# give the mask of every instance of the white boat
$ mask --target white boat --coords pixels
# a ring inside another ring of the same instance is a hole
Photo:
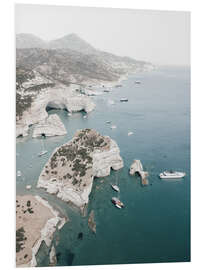
[[[38,155],[39,157],[44,155],[49,152],[46,150],[45,149],[43,139],[42,141],[42,150]]]
[[[139,80],[135,81],[135,84],[141,84],[141,81],[137,81]]]
[[[37,155],[40,156],[44,155],[49,152],[46,150],[44,150],[42,151]]]
[[[112,197],[111,202],[112,200],[112,202],[116,207],[120,209],[124,207],[124,204],[116,197]]]
[[[128,99],[126,98],[121,98],[120,101],[123,102],[128,102]]]
[[[118,192],[120,192],[120,190],[118,186],[113,184],[111,184],[112,189]]]
[[[85,114],[83,117],[84,119],[88,117],[86,116]]]
[[[175,179],[179,178],[182,178],[187,174],[183,172],[171,171],[164,171],[164,172],[159,174],[160,178],[165,179],[177,178]]]
[[[29,190],[33,187],[30,185],[26,185],[26,189]]]
[[[17,175],[19,178],[22,174],[20,170],[17,171]]]
[[[111,129],[116,129],[117,128],[114,124],[113,126],[112,124]]]
[[[69,112],[68,115],[69,116],[71,116],[73,114]]]
[[[128,132],[128,136],[129,136],[133,135],[133,132]]]
[[[112,122],[110,121],[106,121],[107,124],[110,124]]]

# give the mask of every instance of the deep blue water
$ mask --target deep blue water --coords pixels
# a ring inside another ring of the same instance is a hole
[[[17,177],[17,194],[28,193],[25,189],[26,184],[31,183],[33,187],[31,193],[39,194],[49,200],[51,204],[58,207],[64,214],[69,216],[70,220],[62,229],[58,235],[60,241],[56,248],[58,265],[118,264],[125,263],[167,262],[184,261],[190,261],[190,70],[186,68],[172,68],[166,67],[156,70],[131,76],[123,83],[121,88],[114,88],[111,93],[105,93],[101,96],[93,97],[97,105],[95,110],[89,114],[85,120],[83,117],[84,113],[75,113],[69,117],[66,111],[59,111],[53,110],[48,113],[58,113],[66,127],[68,132],[66,136],[51,138],[45,140],[46,149],[49,150],[49,155],[40,158],[36,155],[41,149],[41,139],[26,138],[17,140],[16,150],[18,154],[16,168],[22,170],[24,177]],[[118,144],[125,164],[124,168],[117,172],[112,171],[109,177],[95,179],[89,202],[88,211],[94,210],[97,227],[96,236],[87,227],[87,217],[81,217],[77,211],[55,197],[35,188],[39,174],[52,151],[58,146],[72,138],[76,130],[83,128],[94,128],[102,134],[111,136]],[[139,176],[129,176],[128,171],[130,166],[134,159],[140,159],[145,168],[149,173],[149,186],[141,187]],[[187,176],[183,179],[177,181],[162,181],[157,175],[165,169],[172,169],[185,171]],[[121,192],[120,197],[126,206],[124,209],[120,210],[114,207],[109,199],[116,194],[110,187],[110,183],[114,182],[117,176]],[[47,266],[47,259],[43,252],[39,256],[39,265]],[[107,120],[111,120],[118,128],[111,130]],[[123,97],[127,97],[129,101],[125,103],[118,101]],[[109,105],[107,100],[114,100],[116,105]],[[83,232],[83,239],[78,239],[78,233]],[[133,84],[135,80],[141,80],[141,85]],[[135,133],[131,136],[126,135],[130,131]]]

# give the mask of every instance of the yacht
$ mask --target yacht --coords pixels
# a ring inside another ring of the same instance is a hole
[[[182,178],[187,174],[183,172],[171,171],[164,171],[164,172],[159,174],[160,178],[164,179],[163,178],[167,179],[174,178]]]
[[[111,184],[112,189],[118,192],[120,192],[120,190],[118,186],[113,184]]]
[[[126,98],[121,98],[120,101],[123,102],[128,102],[128,99]]]
[[[124,207],[124,204],[116,197],[112,197],[111,202],[112,200],[112,202],[116,207],[120,209]]]

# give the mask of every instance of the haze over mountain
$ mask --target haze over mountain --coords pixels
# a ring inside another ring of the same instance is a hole
[[[62,87],[68,87],[72,84],[93,85],[103,84],[111,82],[116,83],[122,77],[134,72],[143,71],[153,68],[152,64],[142,61],[138,61],[134,59],[127,57],[116,56],[116,55],[98,50],[93,47],[88,43],[75,34],[70,34],[56,40],[47,42],[31,34],[18,34],[16,37],[16,76],[17,98],[17,115],[20,116],[30,107],[33,99],[44,89],[49,89],[56,87],[51,91],[56,91]]]
[[[16,34],[16,47],[17,49],[28,48],[36,48],[57,49],[68,49],[77,51],[81,53],[88,54],[93,54],[97,53],[97,50],[92,46],[90,44],[83,40],[77,35],[73,33],[62,37],[62,38],[57,39],[47,42],[32,34],[29,34],[24,33],[20,34]]]

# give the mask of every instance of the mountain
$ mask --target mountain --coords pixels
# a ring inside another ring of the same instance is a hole
[[[138,61],[132,58],[119,56],[106,52],[101,51],[96,49],[75,34],[70,34],[59,39],[47,42],[31,34],[18,34],[16,37],[16,88],[17,93],[16,98],[17,102],[16,111],[18,118],[22,116],[24,111],[29,109],[34,99],[45,89],[48,91],[57,91],[57,89],[66,88],[71,84],[76,84],[75,90],[79,88],[78,84],[85,86],[102,84],[103,85],[110,82],[117,83],[121,76],[125,76],[132,73],[148,70],[153,68],[152,64],[142,61]]]
[[[77,51],[81,53],[88,54],[93,54],[97,53],[97,50],[88,43],[80,38],[79,36],[73,33],[63,37],[49,42],[48,47],[52,49],[68,49]]]
[[[27,34],[23,33],[21,34],[17,34],[16,37],[16,47],[17,49],[21,48],[45,48],[47,45],[47,43],[38,37],[32,34]]]

